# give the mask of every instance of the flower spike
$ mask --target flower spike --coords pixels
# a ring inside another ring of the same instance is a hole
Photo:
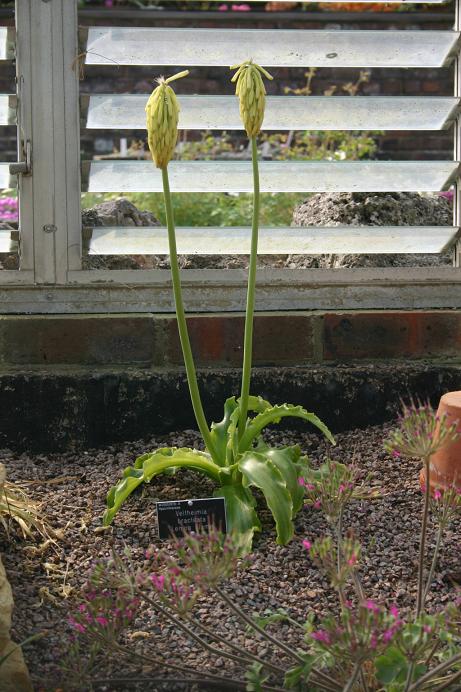
[[[146,105],[146,126],[148,134],[148,143],[151,154],[157,168],[165,169],[173,155],[177,140],[178,132],[178,123],[180,107],[173,89],[169,86],[170,82],[188,75],[190,71],[186,70],[167,78],[161,77],[156,80],[158,84],[150,96]]]
[[[268,79],[272,80],[273,78],[266,70],[252,61],[248,60],[238,65],[231,66],[230,69],[237,69],[236,73],[232,77],[231,81],[236,83],[236,94],[239,98],[240,106],[240,115],[249,139],[259,134],[264,118],[266,92],[262,76],[263,75]]]

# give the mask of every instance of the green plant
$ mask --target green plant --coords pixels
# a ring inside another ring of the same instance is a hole
[[[242,545],[247,549],[251,548],[254,532],[261,528],[251,487],[261,490],[275,520],[278,543],[286,543],[293,537],[293,518],[302,506],[303,492],[297,480],[307,469],[308,463],[297,446],[280,449],[268,447],[260,437],[264,428],[286,417],[296,417],[312,423],[334,443],[333,437],[325,425],[312,413],[299,406],[285,404],[274,406],[260,397],[250,395],[254,311],[259,222],[259,175],[256,139],[264,117],[265,91],[262,75],[270,77],[264,69],[249,61],[239,65],[233,79],[240,102],[240,113],[251,143],[254,190],[254,199],[244,338],[244,348],[241,391],[238,399],[234,396],[225,400],[223,421],[209,426],[203,409],[187,327],[178,265],[172,200],[169,186],[168,167],[176,143],[179,105],[169,82],[183,75],[161,80],[149,99],[146,109],[149,147],[155,164],[162,172],[172,280],[178,327],[193,410],[206,450],[163,448],[140,456],[131,467],[125,468],[122,479],[108,492],[104,524],[109,525],[120,507],[136,487],[162,473],[183,468],[193,469],[209,477],[217,486],[214,495],[225,498],[229,530],[239,534]]]
[[[76,689],[88,689],[93,684],[121,683],[121,678],[101,679],[97,676],[100,662],[111,650],[131,664],[135,660],[170,673],[168,681],[224,689],[272,692],[291,690],[298,692],[458,692],[461,679],[461,598],[459,592],[453,602],[434,614],[426,611],[425,604],[441,543],[439,537],[426,581],[421,581],[426,555],[420,550],[416,611],[405,616],[392,602],[389,606],[368,598],[360,579],[362,548],[351,530],[343,534],[340,521],[344,511],[352,501],[379,497],[356,467],[329,460],[317,470],[310,469],[297,480],[305,493],[305,503],[323,513],[332,532],[316,539],[301,541],[311,562],[326,575],[338,598],[339,610],[318,620],[312,611],[300,623],[281,609],[251,617],[224,585],[237,570],[251,565],[251,555],[241,560],[242,549],[237,535],[222,536],[211,527],[209,534],[199,531],[174,540],[169,548],[146,550],[144,563],[132,559],[129,552],[94,565],[81,604],[69,621],[78,636],[65,665],[66,680],[75,679]],[[124,635],[145,606],[215,658],[233,661],[232,677],[202,672],[181,661],[172,663],[167,654],[162,658],[148,650],[134,652]],[[384,445],[396,463],[403,456],[425,459],[455,438],[457,431],[427,405],[413,404],[405,406],[398,426]],[[428,511],[439,526],[438,537],[461,509],[461,489],[455,487],[442,491],[435,487],[431,496],[426,487],[421,526],[421,544],[424,548]],[[207,627],[199,613],[204,595],[233,615],[233,628],[239,622],[245,629],[245,644],[225,628],[223,633]],[[272,627],[282,622],[299,632],[298,645],[292,645],[290,637],[278,638]],[[166,680],[133,674],[122,681],[160,683]]]

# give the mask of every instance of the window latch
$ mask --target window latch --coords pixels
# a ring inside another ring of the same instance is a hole
[[[30,140],[25,141],[24,154],[24,160],[16,162],[9,164],[9,171],[10,175],[31,175],[32,171],[31,156],[31,144]]]

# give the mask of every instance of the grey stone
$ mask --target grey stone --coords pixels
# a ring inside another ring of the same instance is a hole
[[[387,225],[404,226],[444,226],[452,224],[452,210],[449,201],[440,195],[423,195],[411,192],[377,193],[333,193],[312,195],[294,209],[292,226],[383,226]],[[317,268],[407,266],[426,266],[451,264],[451,255],[420,254],[416,255],[398,254],[384,255],[325,255],[305,256],[289,255],[286,264],[291,267],[302,268]]]

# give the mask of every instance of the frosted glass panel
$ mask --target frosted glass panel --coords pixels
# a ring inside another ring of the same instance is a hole
[[[8,253],[17,251],[17,243],[13,243],[11,239],[11,230],[4,230],[0,229],[0,253]]]
[[[16,97],[5,94],[0,94],[0,125],[8,125],[15,124],[15,113],[13,105],[13,100],[14,102]]]
[[[417,253],[439,253],[455,240],[458,229],[450,227],[352,227],[296,227],[262,228],[259,233],[259,254],[350,254]],[[89,249],[89,255],[145,254],[162,255],[169,254],[166,228],[97,227],[93,229]],[[217,227],[203,228],[193,228],[179,227],[176,234],[179,254],[249,254],[251,230],[243,227],[221,228]]]
[[[8,27],[0,27],[0,60],[6,60],[10,58],[8,47]]]
[[[325,162],[286,161],[282,162],[260,162],[261,191],[270,192],[421,191],[438,191],[448,187],[456,173],[459,164],[448,161],[423,161],[385,162],[377,161],[355,162]],[[169,166],[171,189],[177,192],[249,192],[253,190],[251,162],[190,161],[184,162],[174,161]],[[107,161],[91,162],[82,168],[90,192],[150,192],[162,190],[161,172],[149,161]]]
[[[411,30],[389,31],[311,30],[248,30],[123,28],[90,27],[88,34],[86,64],[127,65],[196,66],[228,66],[252,57],[258,63],[267,66],[388,67],[440,67],[453,55],[460,33],[449,31]]]
[[[9,171],[9,163],[0,163],[0,189],[5,189],[13,187],[16,187],[16,176],[10,176]]]
[[[458,104],[458,99],[446,97],[344,97],[287,96],[267,98],[264,126],[265,130],[441,130],[453,116]],[[238,100],[233,96],[181,96],[180,128],[189,130],[242,130],[239,114]],[[145,106],[148,94],[124,95],[95,95],[90,97],[87,120],[87,129],[145,129]]]

